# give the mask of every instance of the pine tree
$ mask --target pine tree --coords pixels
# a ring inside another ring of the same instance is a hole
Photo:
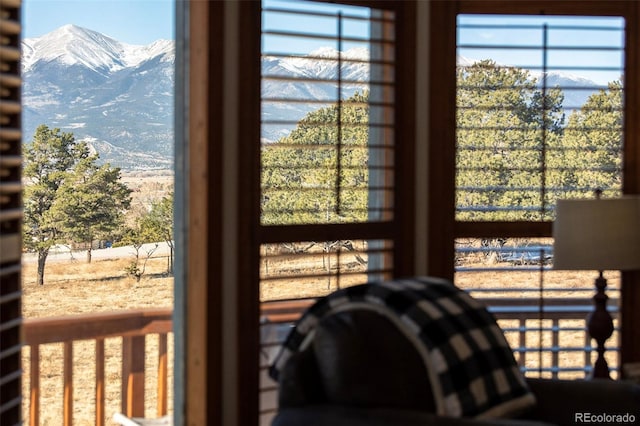
[[[266,224],[333,223],[364,221],[367,217],[368,187],[369,173],[367,169],[369,155],[368,136],[368,93],[357,93],[342,102],[341,109],[336,105],[320,109],[306,115],[289,135],[262,148],[262,222]],[[338,150],[338,110],[341,114],[340,138],[342,147]],[[338,152],[340,152],[340,174],[338,183]]]
[[[78,243],[87,243],[87,263],[91,262],[92,243],[99,239],[107,239],[112,231],[123,226],[124,222],[124,212],[129,208],[131,200],[131,190],[120,181],[121,177],[120,168],[114,168],[107,164],[100,166],[96,164],[99,156],[96,155],[81,159],[67,175],[57,192],[54,202],[51,208],[51,216],[55,222],[58,229],[63,233],[66,238]]]
[[[37,274],[37,284],[44,285],[44,269],[49,250],[61,241],[61,231],[58,223],[51,215],[51,209],[58,194],[59,187],[63,184],[65,179],[78,162],[89,156],[89,150],[86,144],[76,141],[72,133],[62,133],[59,128],[50,129],[45,125],[41,125],[37,129],[30,144],[25,146],[23,175],[26,181],[24,200],[23,245],[29,250],[35,251],[38,257]]]
[[[526,69],[498,67],[492,60],[483,60],[469,67],[459,69],[457,75],[457,151],[456,165],[457,206],[462,209],[457,218],[463,220],[530,220],[540,218],[536,208],[541,205],[542,170],[544,162],[542,145],[551,139],[560,137],[564,120],[561,108],[564,97],[558,88],[550,89],[543,95],[536,85],[536,81]]]
[[[591,197],[596,189],[601,189],[609,196],[619,196],[621,185],[622,151],[622,130],[623,126],[622,101],[623,88],[620,81],[608,83],[608,88],[600,90],[589,97],[584,105],[570,116],[561,143],[550,152],[549,166],[556,171],[550,178],[552,186],[556,189],[553,198],[577,198],[586,196]]]
[[[122,224],[124,211],[129,207],[131,191],[120,181],[120,170],[107,165],[100,166],[96,164],[99,156],[90,154],[89,146],[84,142],[76,141],[73,133],[64,133],[57,129],[50,129],[44,124],[37,128],[31,143],[25,146],[25,161],[23,174],[25,178],[23,239],[25,248],[35,251],[38,257],[37,283],[43,286],[45,263],[52,246],[70,241],[88,242],[90,247],[93,240],[105,235]],[[89,261],[91,253],[89,248],[88,257]]]

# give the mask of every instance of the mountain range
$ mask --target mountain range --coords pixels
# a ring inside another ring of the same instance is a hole
[[[100,154],[101,160],[126,169],[147,168],[172,168],[173,136],[174,63],[175,59],[174,42],[169,40],[160,40],[146,46],[128,45],[94,31],[72,25],[67,25],[38,38],[28,38],[23,41],[23,126],[25,140],[29,141],[40,124],[74,133],[77,140],[86,140],[94,150]]]
[[[121,42],[92,30],[73,25],[66,25],[40,37],[23,39],[23,126],[25,141],[29,142],[40,124],[74,133],[76,139],[87,141],[103,161],[126,170],[153,169],[169,169],[173,168],[174,122],[174,84],[175,46],[172,40],[159,40],[148,45],[133,45]],[[262,139],[268,141],[274,141],[287,134],[295,127],[297,121],[313,110],[335,103],[338,94],[335,82],[318,82],[322,79],[335,79],[337,72],[335,62],[338,52],[332,48],[321,48],[304,57],[265,56],[262,60]],[[365,61],[369,56],[367,49],[357,48],[341,53],[344,60],[341,69],[342,78],[353,83],[344,84],[341,94],[343,98],[368,88],[369,68]],[[550,73],[547,77],[548,85],[559,84],[563,87],[596,86],[588,80]],[[592,92],[583,90],[571,91],[565,90],[565,106],[581,105]]]

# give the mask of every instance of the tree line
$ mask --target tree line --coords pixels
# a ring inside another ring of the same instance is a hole
[[[557,198],[574,198],[592,196],[595,189],[602,189],[607,196],[617,195],[620,189],[622,156],[622,82],[614,81],[593,93],[581,107],[569,113],[563,108],[564,94],[561,87],[542,88],[530,71],[513,67],[501,67],[489,59],[457,70],[456,165],[456,203],[458,220],[551,220]],[[309,113],[289,135],[275,142],[264,144],[262,150],[262,224],[331,223],[366,221],[374,205],[371,188],[381,186],[372,173],[379,168],[379,141],[369,140],[369,92],[358,93],[338,104]],[[342,149],[336,149],[339,136]]]
[[[43,286],[46,261],[52,247],[60,244],[85,243],[87,247],[87,261],[91,262],[92,243],[97,240],[111,241],[115,245],[141,245],[148,242],[166,241],[171,250],[168,272],[173,272],[173,194],[152,204],[150,210],[135,218],[132,225],[124,221],[131,205],[131,191],[121,180],[121,170],[108,164],[99,165],[99,155],[92,152],[87,142],[76,140],[73,133],[62,132],[56,128],[52,129],[45,125],[39,125],[30,144],[25,145],[23,177],[25,181],[24,198],[23,243],[25,250],[37,253],[37,283]],[[135,263],[140,262],[136,255]]]
[[[560,87],[542,88],[527,69],[498,67],[494,61],[486,60],[457,70],[457,93],[456,176],[458,220],[552,220],[556,199],[592,197],[595,190],[600,188],[607,196],[618,195],[621,187],[622,153],[622,85],[620,81],[610,82],[606,89],[599,89],[589,96],[584,105],[567,115],[563,108],[564,94]],[[572,90],[592,90],[586,87]]]

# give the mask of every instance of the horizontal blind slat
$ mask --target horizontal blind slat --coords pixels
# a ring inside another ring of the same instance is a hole
[[[0,424],[8,426],[22,424],[21,395],[21,343],[20,339],[22,323],[21,312],[21,230],[19,225],[22,213],[21,206],[21,163],[19,154],[21,150],[21,120],[20,35],[21,31],[20,16],[21,0],[2,0],[0,7],[0,311],[2,315],[0,326],[2,349],[0,356]]]

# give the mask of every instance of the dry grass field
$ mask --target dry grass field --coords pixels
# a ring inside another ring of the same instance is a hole
[[[141,308],[171,308],[173,304],[173,277],[166,275],[166,258],[151,259],[147,267],[147,273],[138,283],[123,271],[131,259],[101,260],[86,264],[84,256],[78,255],[75,261],[48,261],[45,271],[45,286],[36,285],[35,263],[25,263],[23,285],[23,313],[25,318],[72,315],[94,312],[103,312]],[[41,424],[45,426],[57,426],[62,424],[63,367],[62,344],[41,345],[40,354],[40,366],[41,370],[40,391]],[[95,383],[95,344],[92,340],[74,343],[74,425],[93,425],[95,416],[94,391]],[[113,338],[105,340],[106,410],[107,418],[120,411],[121,338]],[[147,340],[146,382],[145,391],[147,416],[155,417],[156,404],[157,356],[157,336],[149,336]],[[25,396],[24,419],[28,420],[29,373],[29,347],[23,350],[24,379],[23,390]],[[172,338],[169,342],[169,364],[173,363]],[[169,408],[171,409],[172,380],[170,376],[169,385]]]
[[[143,308],[171,307],[173,303],[173,278],[166,274],[166,258],[154,258],[149,262],[146,275],[138,282],[125,274],[125,267],[132,259],[95,260],[88,264],[80,253],[72,260],[47,262],[44,287],[35,284],[35,263],[25,263],[23,304],[24,316],[30,318]],[[267,279],[283,274],[325,271],[326,264],[336,265],[339,259],[312,252],[311,257],[283,256],[270,259],[268,264],[263,263],[261,271],[264,280],[260,296],[263,301],[293,297],[314,297],[337,289],[337,280],[325,278],[301,285],[299,281]],[[41,348],[41,425],[61,425],[62,411],[62,345],[46,345]],[[74,425],[94,425],[94,342],[79,342],[74,347]],[[505,296],[516,298],[537,296],[524,294],[520,288],[538,289],[540,272],[508,272],[485,271],[459,274],[456,278],[457,284],[465,288],[492,287],[503,292],[481,294],[485,296],[504,296],[507,289],[518,289]],[[545,288],[563,288],[558,292],[544,294],[548,297],[591,297],[594,273],[547,271],[545,275]],[[108,339],[106,343],[106,412],[108,418],[120,410],[120,339]],[[155,398],[157,339],[147,338],[146,411],[148,417],[155,417]],[[344,254],[339,261],[342,269],[349,272],[342,276],[340,286],[346,286],[366,280],[363,267],[354,263],[353,254]],[[560,333],[558,343],[564,346],[584,346],[584,331],[572,331]],[[577,366],[584,363],[584,352],[560,352],[558,359],[562,366]],[[551,353],[529,353],[524,362],[528,367],[549,366],[552,359]],[[24,395],[29,396],[29,379],[28,374],[29,348],[25,348],[23,356],[25,368]],[[541,337],[534,331],[527,333],[526,346],[537,347]],[[561,326],[583,329],[585,320],[562,320]],[[551,333],[545,332],[542,336],[543,346],[554,345]],[[518,332],[506,333],[513,348],[518,345]],[[503,327],[518,327],[517,320],[500,321]],[[527,320],[527,327],[536,327],[538,319]],[[173,361],[172,339],[169,343],[170,366]],[[173,382],[170,377],[169,409],[171,404]],[[609,363],[616,364],[615,354],[608,354]],[[24,416],[28,419],[28,396],[24,406]],[[568,373],[563,377],[582,377],[581,373]],[[614,277],[609,283],[616,287],[617,281]],[[550,321],[545,320],[542,325],[551,326]]]
[[[62,262],[50,256],[45,269],[45,286],[36,286],[36,264],[25,256],[23,279],[23,317],[28,318],[52,317],[97,312],[118,311],[137,308],[171,308],[173,304],[173,278],[167,274],[167,257],[152,258],[149,262],[143,278],[138,282],[126,275],[125,268],[133,259],[133,251],[121,258],[105,260],[96,259],[90,264],[85,262],[86,256],[82,253],[74,253],[73,259],[64,255]],[[63,369],[62,344],[41,345],[40,352],[40,362],[41,374],[40,391],[41,425],[60,426],[62,417]],[[95,382],[95,344],[92,340],[74,343],[74,425],[93,425],[95,416],[94,390]],[[172,192],[174,179],[172,170],[122,172],[122,180],[132,191],[132,211],[137,212],[147,210],[151,204]],[[121,338],[105,340],[106,408],[107,419],[120,410]],[[155,417],[156,402],[157,336],[148,336],[147,341],[147,363],[145,394],[147,415]],[[25,396],[24,419],[28,423],[29,367],[30,350],[27,346],[23,351],[23,392]],[[169,362],[171,367],[173,360],[173,343],[169,336]],[[169,409],[172,410],[172,377],[169,378]]]

